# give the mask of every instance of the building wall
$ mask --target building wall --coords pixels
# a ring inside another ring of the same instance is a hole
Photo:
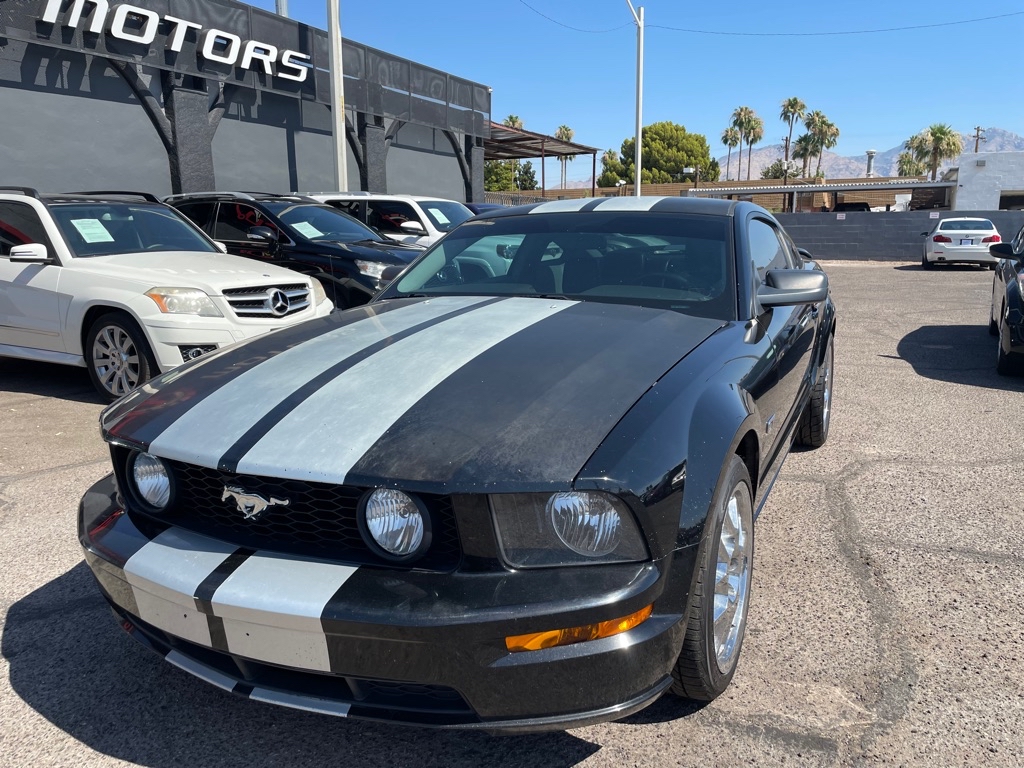
[[[958,185],[954,202],[954,209],[960,211],[998,210],[1000,206],[1000,197],[1002,192],[1014,192],[1024,195],[1024,152],[987,152],[963,154],[959,159]],[[978,162],[983,162],[984,166],[979,166]]]
[[[149,191],[159,195],[171,193],[169,165],[165,150],[156,130],[123,79],[104,59],[9,40],[0,50],[0,184],[30,186],[45,191],[72,191],[104,188]]]
[[[923,232],[930,231],[940,219],[960,217],[968,214],[957,211],[912,211],[908,212],[850,212],[843,214],[844,219],[838,219],[836,213],[775,214],[775,218],[781,223],[797,244],[822,259],[859,259],[909,261],[920,261],[923,251]],[[1004,239],[1010,239],[1024,224],[1024,211],[973,211],[968,215],[986,218],[993,222]],[[932,219],[930,213],[938,213],[938,219]]]
[[[466,198],[465,185],[457,158],[451,144],[441,130],[410,123],[402,127],[391,142],[387,152],[386,170],[387,174],[387,190],[390,195],[398,193],[435,196],[464,202]]]

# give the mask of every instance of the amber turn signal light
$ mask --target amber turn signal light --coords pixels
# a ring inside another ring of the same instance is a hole
[[[637,626],[649,618],[654,605],[649,605],[644,608],[625,617],[583,626],[506,637],[506,647],[510,652],[532,651],[604,638],[625,632]]]

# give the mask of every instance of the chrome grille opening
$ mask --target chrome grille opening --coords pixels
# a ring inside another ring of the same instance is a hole
[[[245,318],[278,318],[287,317],[303,310],[311,305],[310,289],[305,283],[278,285],[265,285],[241,288],[226,289],[222,292],[235,314]]]

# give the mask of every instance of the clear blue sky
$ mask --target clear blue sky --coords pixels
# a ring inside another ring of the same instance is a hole
[[[766,123],[764,145],[780,142],[787,128],[778,118],[780,101],[797,95],[812,109],[821,109],[842,131],[835,152],[853,156],[867,149],[887,150],[934,122],[948,123],[963,132],[991,125],[1024,134],[1024,2],[1020,0],[897,2],[890,0],[757,2],[753,1],[645,0],[646,23],[644,97],[644,125],[667,119],[708,137],[713,157],[726,152],[719,139],[735,106],[750,105]],[[601,149],[616,148],[635,131],[636,29],[625,0],[340,0],[343,36],[492,87],[492,118],[499,122],[511,113],[519,116],[527,129],[552,134],[561,123],[575,129],[575,141]],[[327,0],[288,0],[291,18],[325,29]],[[814,33],[885,29],[928,24],[950,24],[931,28],[844,35],[809,35]],[[589,179],[591,167],[588,156],[569,164],[569,179]],[[557,162],[548,162],[548,186],[556,186],[559,174]],[[675,31],[658,27],[747,34],[728,35]],[[275,0],[254,0],[253,5],[273,11]],[[1005,14],[1019,15],[971,23],[952,23]],[[804,33],[798,36],[753,36],[749,33]]]

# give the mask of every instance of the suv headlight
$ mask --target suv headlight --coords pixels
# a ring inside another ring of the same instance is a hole
[[[325,290],[322,283],[317,278],[311,278],[311,286],[314,299],[314,306],[318,306],[327,298]]]
[[[155,302],[163,313],[176,314],[189,314],[207,317],[224,317],[220,311],[208,295],[201,290],[190,288],[166,287],[154,287],[144,294]]]
[[[522,568],[640,561],[647,558],[647,550],[643,538],[631,512],[624,502],[611,494],[591,491],[573,491],[550,494],[496,494],[489,497],[497,535],[503,558],[510,566]]]
[[[355,260],[356,266],[360,273],[378,280],[382,278],[384,270],[391,265],[381,262],[359,260]]]

